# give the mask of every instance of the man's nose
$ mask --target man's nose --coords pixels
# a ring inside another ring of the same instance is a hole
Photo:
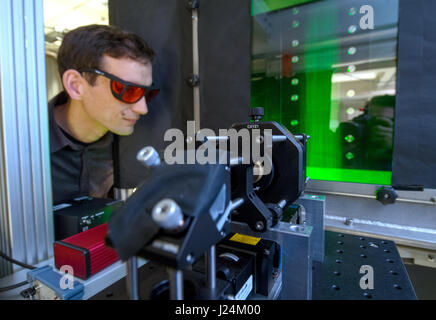
[[[139,101],[132,105],[132,111],[138,114],[143,115],[147,114],[148,113],[148,109],[147,104],[145,97],[144,97],[139,100]]]

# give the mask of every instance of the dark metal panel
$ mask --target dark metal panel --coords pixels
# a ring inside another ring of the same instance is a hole
[[[149,105],[149,113],[138,122],[132,135],[127,137],[118,137],[115,142],[115,188],[134,188],[144,179],[144,169],[136,160],[136,153],[145,145],[152,145],[159,151],[163,151],[165,144],[163,139],[166,129],[178,128],[186,132],[186,122],[194,120],[193,89],[186,83],[193,71],[192,42],[192,12],[185,7],[186,1],[160,0],[128,0],[124,1],[109,1],[110,24],[138,33],[151,45],[156,52],[153,74],[154,80],[161,89],[159,96]],[[233,122],[247,121],[250,99],[250,35],[251,25],[249,0],[239,1],[201,1],[198,11],[199,19],[200,100],[200,119],[202,128],[210,128],[215,130],[219,128],[228,129]]]
[[[352,235],[326,231],[325,246],[325,263],[314,262],[314,268],[313,300],[360,300],[364,299],[381,300],[413,300],[417,299],[416,295],[404,265],[394,242],[375,238],[361,237]],[[370,274],[366,272],[360,273],[362,266],[370,266],[373,270],[373,288],[361,289],[361,278]]]
[[[200,71],[201,128],[211,128],[218,134],[218,129],[229,129],[233,123],[249,121],[248,113],[250,106],[251,32],[250,0],[222,0],[218,1],[200,1],[199,14],[199,35]]]
[[[436,36],[434,32],[436,28],[436,21],[433,15],[436,9],[436,2],[423,0],[412,1],[400,0],[399,21],[398,74],[396,107],[392,182],[392,186],[420,186],[426,188],[436,188],[436,149],[433,142],[436,130],[436,124],[433,120],[436,116],[436,111],[434,107],[436,100],[434,93],[436,85]]]
[[[164,134],[167,129],[178,128],[185,131],[187,120],[193,120],[193,100],[192,89],[187,85],[186,80],[192,72],[192,31],[191,12],[186,9],[184,1],[162,0],[126,0],[124,1],[109,1],[109,8],[110,24],[137,33],[149,43],[156,53],[156,57],[153,66],[153,80],[161,90],[158,96],[148,106],[149,111],[146,116],[142,116],[135,127],[135,131],[131,136],[119,137],[115,140],[115,153],[114,157],[115,173],[115,188],[135,188],[143,179],[145,171],[141,164],[136,161],[136,154],[143,146],[152,145],[159,151],[164,147]]]

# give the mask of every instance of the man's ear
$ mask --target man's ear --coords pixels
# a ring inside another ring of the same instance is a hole
[[[67,69],[64,73],[62,77],[62,81],[65,89],[71,98],[71,99],[76,100],[82,100],[82,95],[84,91],[84,81],[86,81],[77,70],[71,69]]]

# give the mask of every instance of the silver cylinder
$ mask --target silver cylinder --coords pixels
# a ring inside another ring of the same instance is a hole
[[[127,287],[130,297],[131,300],[139,300],[139,296],[138,277],[138,268],[137,257],[132,257],[126,262],[127,276],[126,274],[127,283]]]
[[[193,75],[200,75],[199,46],[199,38],[198,32],[199,28],[199,24],[198,19],[199,21],[198,9],[192,9],[192,45],[193,51],[192,49],[193,65]],[[201,119],[200,114],[201,116],[200,107],[201,109],[200,100],[200,86],[193,86],[193,99],[194,111],[195,131],[197,132],[201,129],[200,123]]]
[[[137,160],[142,164],[147,167],[151,167],[160,165],[161,161],[159,156],[157,152],[153,147],[149,146],[142,148],[137,154]]]
[[[136,257],[131,257],[126,263],[126,284],[130,299],[133,300],[139,300],[138,269],[138,263]],[[114,195],[117,200],[121,200],[126,201],[128,197],[132,195],[136,189],[122,189],[114,188]]]
[[[171,269],[173,268],[168,268],[169,281],[170,293],[170,300],[183,300],[184,298],[183,276],[183,272],[181,270]]]
[[[183,214],[179,206],[174,200],[170,199],[163,199],[154,206],[152,210],[152,219],[161,227],[168,230],[175,229],[183,225]]]
[[[278,204],[279,207],[283,209],[284,209],[287,203],[287,201],[285,200],[281,200]]]
[[[205,139],[205,141],[227,141],[231,138],[228,136],[206,136]]]
[[[211,247],[205,255],[206,271],[206,287],[211,290],[214,290],[216,286],[216,250],[215,246],[211,246]]]
[[[115,199],[120,200],[126,201],[134,192],[137,189],[135,188],[124,189],[114,188],[114,195]]]
[[[272,142],[277,142],[286,141],[287,139],[287,137],[283,135],[273,135],[272,138]]]
[[[232,167],[242,164],[243,164],[244,160],[242,157],[233,157],[235,158],[230,158],[229,164],[231,168]]]

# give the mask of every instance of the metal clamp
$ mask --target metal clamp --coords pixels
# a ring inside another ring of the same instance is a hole
[[[200,82],[200,77],[198,75],[194,74],[190,76],[187,80],[187,82],[188,86],[189,86],[193,88],[198,86]]]

